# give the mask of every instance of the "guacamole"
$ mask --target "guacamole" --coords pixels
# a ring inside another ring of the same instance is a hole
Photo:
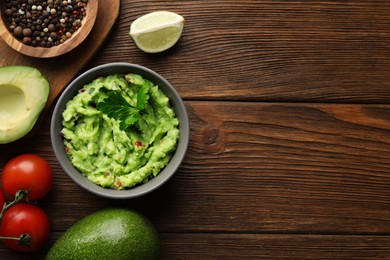
[[[68,102],[63,113],[63,128],[61,132],[67,154],[73,165],[92,182],[103,187],[122,190],[141,184],[158,175],[161,170],[168,164],[178,142],[179,134],[179,121],[170,105],[169,98],[160,90],[158,86],[136,74],[121,75],[117,74],[98,78],[83,87],[73,99]],[[114,92],[120,95],[128,106],[128,111],[116,103],[112,103],[111,113],[106,113],[106,111],[100,108],[102,104],[109,107],[110,95]],[[132,119],[129,111],[133,111],[131,107],[137,108],[141,100],[145,103],[143,107],[136,110],[138,117]]]

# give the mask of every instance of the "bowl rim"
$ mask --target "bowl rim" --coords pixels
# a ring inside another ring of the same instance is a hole
[[[58,162],[67,175],[77,184],[86,190],[94,194],[102,197],[118,199],[126,199],[138,197],[144,195],[153,191],[161,186],[171,178],[179,168],[186,154],[189,143],[190,129],[189,120],[186,107],[182,99],[176,90],[166,79],[156,72],[146,67],[137,64],[122,62],[113,62],[96,66],[84,72],[74,79],[64,90],[57,101],[52,114],[50,126],[50,135],[52,147]],[[118,190],[102,187],[89,180],[73,166],[66,154],[60,132],[62,128],[62,111],[65,109],[66,103],[76,95],[78,90],[98,76],[103,76],[115,74],[114,70],[118,73],[137,73],[148,79],[158,86],[167,95],[170,100],[176,115],[179,120],[179,128],[180,134],[178,143],[175,151],[169,163],[160,172],[157,176],[144,183],[132,188],[123,190]],[[155,79],[149,79],[151,77],[155,77]]]

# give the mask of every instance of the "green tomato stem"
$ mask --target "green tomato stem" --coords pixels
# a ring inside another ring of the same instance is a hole
[[[10,207],[11,207],[18,203],[26,198],[27,198],[28,194],[31,189],[25,190],[27,189],[21,189],[23,190],[18,190],[15,195],[15,199],[13,201],[4,203],[4,204],[0,213],[0,223],[5,213]],[[31,237],[28,233],[24,233],[17,237],[8,237],[0,236],[1,241],[2,240],[11,240],[18,241],[19,246],[27,246],[31,245]]]
[[[18,244],[21,246],[29,246],[31,243],[31,236],[28,234],[24,233],[17,237],[6,237],[0,236],[0,239],[3,240],[11,240],[18,241]]]
[[[30,190],[22,189],[23,190],[18,190],[15,195],[15,199],[13,201],[4,203],[4,204],[0,213],[0,223],[6,210],[23,200],[25,197],[26,199]]]

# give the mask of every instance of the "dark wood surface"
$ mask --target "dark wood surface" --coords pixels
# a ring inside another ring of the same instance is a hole
[[[53,58],[35,58],[25,55],[26,52],[30,51],[32,47],[26,47],[28,51],[19,53],[8,45],[5,40],[10,41],[10,36],[2,23],[0,25],[0,66],[15,65],[21,65],[32,66],[40,70],[46,76],[50,83],[51,89],[49,97],[45,108],[36,127],[32,132],[35,133],[45,116],[47,112],[53,105],[62,91],[75,77],[97,53],[114,27],[119,16],[120,8],[120,0],[99,0],[96,20],[92,29],[83,42],[72,51],[64,55],[60,55]],[[50,48],[46,54],[39,57],[45,57],[55,55],[58,51],[59,45],[55,48]],[[66,51],[69,51],[69,46],[73,44],[73,40],[80,40],[80,38],[73,38],[65,42],[70,45],[65,46]],[[96,1],[94,5],[91,12],[96,12]],[[4,1],[0,6],[2,11],[4,7]],[[93,17],[87,17],[89,22]],[[37,55],[42,52],[42,49],[36,54]],[[61,53],[65,50],[60,50]]]
[[[0,259],[17,259],[42,258],[55,240],[76,221],[97,210],[116,205],[138,210],[153,222],[161,235],[163,259],[390,259],[390,1],[279,1],[275,0],[211,1],[133,1],[123,0],[117,25],[99,52],[84,69],[105,63],[119,61],[136,63],[153,69],[168,79],[183,97],[190,117],[191,133],[189,150],[181,167],[175,176],[162,187],[150,194],[137,199],[116,201],[100,198],[81,189],[68,178],[60,167],[52,151],[49,133],[50,111],[35,138],[0,147],[1,167],[12,157],[21,153],[31,152],[44,156],[50,163],[54,172],[54,186],[50,194],[38,203],[48,212],[52,222],[51,238],[45,248],[34,254],[19,254],[0,247]],[[187,18],[184,33],[178,44],[167,52],[155,55],[145,54],[136,49],[128,35],[130,23],[139,15],[158,9],[175,11]]]

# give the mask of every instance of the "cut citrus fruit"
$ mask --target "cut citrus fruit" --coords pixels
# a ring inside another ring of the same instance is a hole
[[[184,18],[180,15],[176,13],[167,11],[156,11],[144,15],[134,20],[130,27],[130,35],[138,48],[148,53],[156,53],[164,51],[175,45],[181,36],[184,25]]]

